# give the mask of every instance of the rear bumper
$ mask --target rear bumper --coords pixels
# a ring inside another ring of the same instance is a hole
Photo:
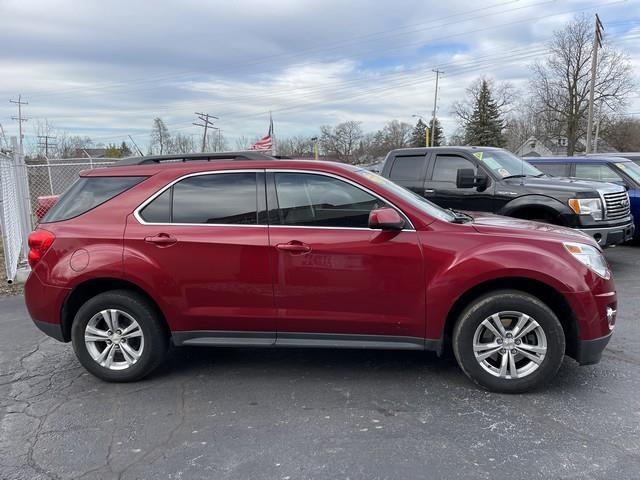
[[[635,228],[633,222],[628,223],[623,225],[611,227],[605,227],[601,228],[597,227],[580,229],[580,231],[589,235],[602,247],[606,247],[624,243],[633,240]]]
[[[59,324],[44,322],[33,320],[34,323],[38,329],[39,329],[48,336],[53,338],[61,342],[65,342],[66,341],[63,333],[62,326]]]
[[[30,316],[37,327],[46,334],[60,341],[69,341],[65,337],[61,322],[61,312],[64,301],[71,289],[52,286],[45,284],[38,278],[37,274],[32,271],[25,284],[24,293],[26,306]]]
[[[602,337],[590,340],[579,340],[577,346],[577,350],[575,354],[575,360],[581,365],[592,365],[597,363],[601,360],[602,353],[609,342],[613,333],[613,331],[607,335]]]

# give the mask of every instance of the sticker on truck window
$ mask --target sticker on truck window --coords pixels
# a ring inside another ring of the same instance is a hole
[[[483,152],[475,152],[473,155],[480,160],[484,159],[483,158]]]
[[[483,162],[490,168],[495,171],[496,171],[501,168],[501,164],[491,157],[487,156],[482,159]]]

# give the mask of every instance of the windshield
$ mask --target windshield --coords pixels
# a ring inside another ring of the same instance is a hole
[[[492,171],[496,175],[501,178],[516,176],[543,176],[544,173],[525,161],[504,150],[481,150],[473,153],[474,156],[479,159],[481,163]]]
[[[637,183],[640,184],[640,166],[630,160],[629,162],[620,162],[615,164],[616,166],[630,177]]]
[[[456,218],[452,212],[444,209],[434,204],[422,197],[373,172],[361,169],[356,172],[366,178],[384,187],[388,190],[401,197],[415,207],[423,211],[429,215],[445,221],[454,221]]]

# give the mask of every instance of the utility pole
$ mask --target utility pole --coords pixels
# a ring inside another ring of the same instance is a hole
[[[27,118],[23,118],[21,110],[22,105],[28,105],[28,102],[23,102],[21,99],[21,95],[19,95],[18,100],[9,100],[10,103],[17,104],[18,108],[18,117],[12,117],[13,120],[17,120],[19,124],[19,154],[22,155],[23,153],[23,142],[22,123],[28,120]]]
[[[205,152],[206,146],[206,142],[207,132],[208,128],[216,128],[210,118],[218,120],[218,117],[204,113],[195,112],[201,122],[201,123],[194,122],[193,125],[205,128],[204,129],[201,152]]]
[[[588,116],[586,147],[586,152],[587,154],[591,153],[591,143],[593,124],[594,93],[596,78],[598,48],[602,46],[602,33],[604,29],[597,13],[595,16],[595,22],[594,43],[592,51],[591,77],[589,97]]]
[[[437,106],[438,92],[438,85],[439,75],[445,73],[437,69],[431,71],[436,73],[435,91],[434,98],[434,102],[432,122],[431,126],[430,145],[432,147],[434,146],[435,132],[435,126]]]
[[[55,140],[56,137],[52,136],[44,135],[40,135],[37,137],[39,140],[38,147],[43,148],[44,146],[45,152],[45,157],[49,156],[48,150],[50,145],[49,139]],[[54,143],[53,147],[57,146]]]
[[[598,111],[598,117],[596,123],[595,133],[594,144],[593,153],[597,153],[598,151],[598,143],[600,128],[602,117],[602,107],[604,102],[601,100]]]

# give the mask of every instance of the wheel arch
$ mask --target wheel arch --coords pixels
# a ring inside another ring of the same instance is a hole
[[[60,317],[61,319],[62,334],[65,342],[70,341],[73,321],[77,312],[84,303],[89,299],[97,295],[108,291],[117,290],[128,290],[133,291],[147,299],[160,316],[168,332],[170,331],[165,315],[159,305],[151,295],[138,285],[132,282],[117,278],[105,277],[88,280],[77,285],[72,290],[67,296],[63,303]]]
[[[578,322],[566,298],[554,288],[547,284],[538,280],[522,277],[507,277],[486,281],[474,286],[459,296],[449,311],[446,318],[443,335],[443,345],[446,349],[450,348],[453,330],[462,312],[468,305],[481,296],[493,291],[504,290],[518,290],[536,297],[552,310],[560,322],[564,332],[566,341],[566,354],[572,357],[576,354],[579,335],[579,329]]]
[[[559,225],[564,225],[563,216],[574,213],[560,201],[554,198],[543,195],[525,195],[512,200],[501,208],[498,214],[513,217],[527,219],[531,219],[536,217],[528,216],[539,212],[557,221]]]

